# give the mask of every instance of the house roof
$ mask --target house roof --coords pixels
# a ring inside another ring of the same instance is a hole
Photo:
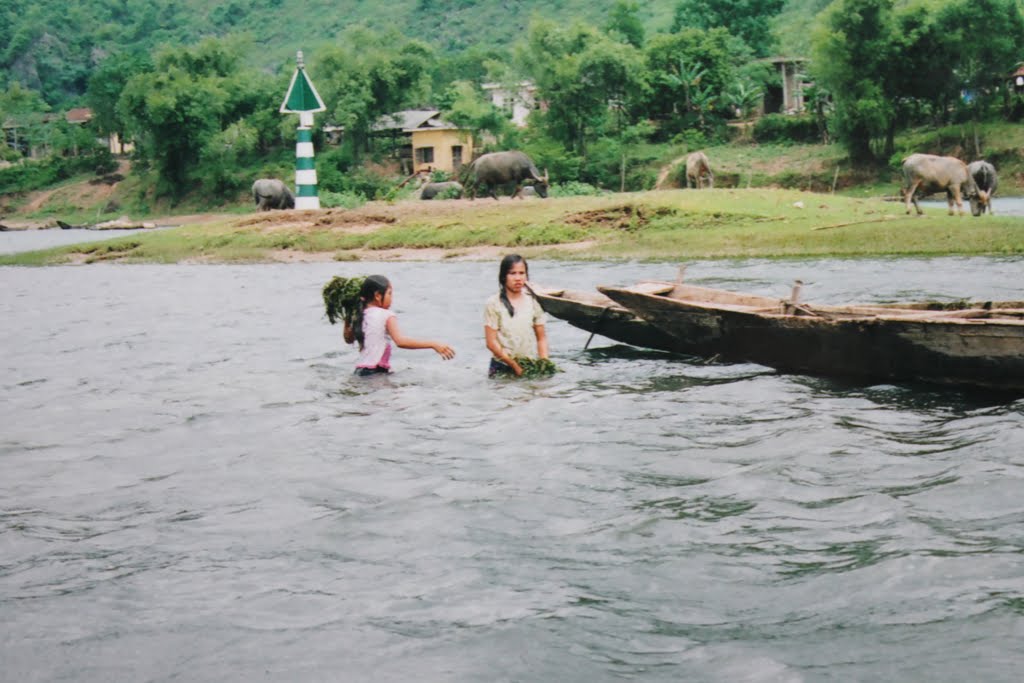
[[[433,109],[427,110],[407,110],[393,113],[382,117],[375,122],[372,128],[374,132],[400,131],[404,133],[409,133],[426,130],[460,130],[458,126],[440,119],[440,111]]]
[[[412,128],[404,129],[403,132],[414,132],[426,130],[459,130],[460,127],[439,118],[434,118],[426,120],[419,126]]]
[[[379,118],[372,126],[372,131],[379,132],[397,130],[405,131],[421,127],[423,123],[440,114],[439,110],[432,109],[428,110],[408,110],[396,112]]]
[[[757,62],[776,64],[788,64],[793,63],[800,64],[810,62],[809,58],[803,57],[773,56],[775,57],[769,57],[756,60]]]
[[[536,86],[534,82],[529,80],[524,80],[513,84],[507,84],[495,82],[482,83],[480,87],[484,90],[511,90],[514,88],[520,90],[536,90]]]
[[[65,120],[69,123],[85,123],[89,121],[93,118],[93,113],[91,109],[86,107],[82,107],[78,108],[73,108],[67,111],[65,115]]]

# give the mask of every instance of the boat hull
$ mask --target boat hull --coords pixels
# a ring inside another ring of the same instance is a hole
[[[922,311],[865,307],[863,315],[846,307],[842,313],[830,313],[827,307],[815,307],[821,314],[787,314],[784,302],[760,309],[680,299],[619,288],[601,287],[599,291],[674,337],[684,352],[727,361],[752,362],[789,372],[847,377],[875,381],[920,381],[1024,393],[1024,320],[942,318]]]
[[[674,337],[648,322],[604,295],[596,292],[584,292],[572,290],[556,290],[533,286],[532,291],[544,310],[550,315],[565,321],[576,328],[611,339],[624,344],[670,352],[682,352],[682,347]]]

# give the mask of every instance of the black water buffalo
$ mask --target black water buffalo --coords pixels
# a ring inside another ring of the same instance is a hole
[[[702,152],[693,152],[687,156],[686,163],[686,172],[687,188],[691,187],[701,189],[704,185],[705,178],[707,178],[707,186],[712,188],[714,179],[707,156]]]
[[[968,164],[968,170],[977,187],[977,196],[970,198],[971,211],[973,216],[983,215],[987,209],[990,214],[995,215],[992,206],[992,196],[998,187],[998,179],[994,166],[987,161],[979,160]]]
[[[470,198],[474,198],[481,188],[485,188],[486,194],[497,199],[496,188],[515,184],[515,189],[511,196],[515,197],[519,196],[524,182],[532,182],[534,188],[539,196],[546,198],[549,183],[547,173],[541,176],[533,162],[525,153],[518,151],[503,151],[483,155],[470,164],[466,172],[465,181]]]
[[[252,193],[258,211],[264,211],[275,209],[293,209],[295,205],[295,198],[293,193],[281,180],[263,178],[255,181],[252,187]]]
[[[445,182],[430,182],[423,185],[420,192],[420,199],[427,200],[431,200],[438,197],[453,198],[461,198],[463,193],[463,185],[456,181],[447,181]]]
[[[946,191],[950,216],[954,213],[954,202],[959,213],[963,215],[962,196],[970,198],[977,196],[977,187],[964,162],[956,158],[917,153],[911,155],[904,160],[902,165],[903,181],[902,189],[908,215],[912,202],[919,215],[923,213],[917,202],[917,195],[923,196],[942,191]]]

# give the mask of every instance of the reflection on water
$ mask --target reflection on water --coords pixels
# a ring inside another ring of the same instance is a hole
[[[1024,660],[1018,641],[1024,613],[1019,559],[1024,543],[1020,455],[1024,450],[1024,401],[909,385],[851,385],[824,378],[781,375],[757,365],[719,365],[606,343],[556,320],[548,323],[555,361],[565,371],[546,381],[488,381],[481,306],[493,288],[497,264],[346,263],[284,266],[93,266],[81,268],[0,269],[3,357],[0,447],[0,609],[5,618],[0,657],[9,680],[412,680],[444,681],[745,680],[1015,680]],[[972,259],[691,263],[690,280],[781,297],[801,278],[807,299],[831,303],[912,298],[1024,299],[1018,260]],[[459,356],[446,363],[430,352],[396,350],[394,375],[360,380],[350,375],[356,353],[324,319],[319,289],[331,275],[389,274],[403,332],[451,342]],[[675,268],[654,264],[534,264],[531,273],[539,283],[578,288],[675,275]]]
[[[995,216],[1024,216],[1024,197],[1003,197],[998,195],[993,198],[991,205]],[[929,213],[935,213],[936,208],[948,212],[948,202],[945,196],[933,195],[927,199],[918,199],[918,204]],[[970,216],[970,205],[966,199],[963,203],[965,215]],[[986,216],[978,216],[982,218]]]

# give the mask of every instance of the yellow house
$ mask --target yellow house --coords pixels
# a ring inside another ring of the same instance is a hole
[[[463,164],[473,160],[473,140],[470,132],[438,119],[429,119],[418,127],[404,130],[411,135],[414,172],[436,170],[441,170],[450,173],[457,173]]]
[[[380,138],[390,138],[392,147],[404,173],[439,170],[454,174],[466,163],[472,162],[474,149],[472,133],[442,120],[437,109],[399,111],[382,117],[373,124],[371,135]]]

